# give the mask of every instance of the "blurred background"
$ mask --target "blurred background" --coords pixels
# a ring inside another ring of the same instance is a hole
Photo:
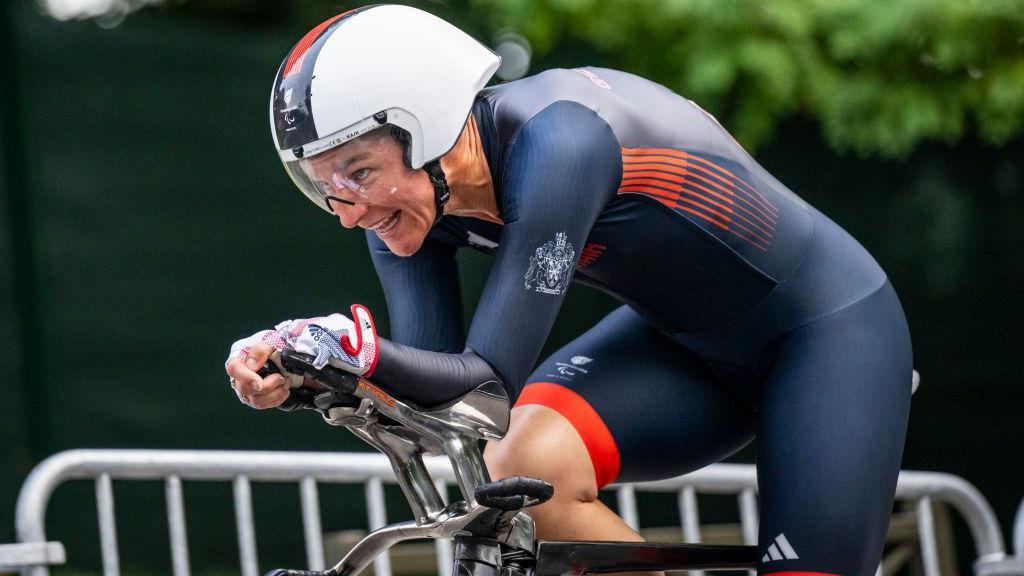
[[[273,74],[294,42],[314,25],[358,3],[327,0],[45,0],[12,0],[0,5],[0,385],[0,542],[14,542],[13,512],[18,488],[34,464],[59,451],[79,447],[366,450],[353,436],[324,426],[312,414],[258,413],[238,404],[221,368],[230,342],[283,319],[321,314],[359,302],[376,311],[387,335],[385,305],[361,234],[345,231],[296,192],[279,164],[268,133],[267,106]],[[663,83],[712,112],[774,175],[857,237],[887,269],[908,314],[922,386],[914,398],[904,468],[951,472],[973,482],[992,503],[1007,535],[1016,505],[1024,494],[1024,303],[1024,0],[442,0],[414,4],[460,26],[504,55],[503,80],[555,67],[604,66],[630,71]],[[122,560],[126,573],[159,574],[170,571],[161,484],[116,485]],[[193,566],[198,574],[238,570],[229,486],[185,485]],[[91,484],[62,486],[50,506],[49,538],[66,544],[70,564],[54,574],[97,573],[100,565]],[[256,485],[259,550],[265,566],[303,563],[297,490]],[[547,345],[549,352],[581,333],[615,305],[593,289],[573,287]],[[337,530],[366,524],[361,494],[340,489],[322,494],[325,530]],[[463,254],[466,309],[472,311],[490,261],[484,256]],[[751,462],[749,450],[733,460]]]

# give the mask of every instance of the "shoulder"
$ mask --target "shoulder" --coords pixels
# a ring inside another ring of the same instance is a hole
[[[524,130],[549,130],[560,121],[569,124],[570,129],[577,133],[585,133],[587,129],[611,131],[602,112],[615,108],[616,95],[593,82],[594,74],[587,69],[550,69],[525,78],[488,88],[481,92],[481,97],[488,105],[492,114],[498,141],[506,148],[520,141]]]
[[[560,164],[581,162],[608,161],[617,159],[621,151],[616,137],[609,124],[593,110],[582,104],[574,101],[560,100],[550,104],[527,120],[510,147],[510,161],[516,156],[525,161],[548,164]]]
[[[621,148],[609,125],[592,110],[576,102],[561,101],[553,103],[532,117],[524,126],[510,148],[502,171],[501,194],[502,212],[506,222],[520,220],[539,221],[568,216],[592,220],[614,194],[621,179]]]

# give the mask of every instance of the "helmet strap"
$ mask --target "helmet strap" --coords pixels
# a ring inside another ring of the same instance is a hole
[[[437,224],[443,215],[443,207],[449,201],[451,193],[445,174],[440,164],[439,160],[434,160],[424,164],[423,168],[427,173],[434,188],[435,214],[433,224]]]

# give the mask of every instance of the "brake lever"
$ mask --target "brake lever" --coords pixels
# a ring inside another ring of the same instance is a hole
[[[316,409],[312,399],[316,394],[315,390],[303,387],[289,389],[289,396],[276,408],[283,411],[293,411],[303,409]],[[281,370],[273,358],[269,358],[260,369],[255,372],[262,378],[266,378],[273,374],[281,374],[283,377],[288,378]]]
[[[311,388],[303,387],[293,388],[289,390],[289,395],[277,408],[283,411],[293,411],[303,409],[317,409],[315,399],[319,392]]]
[[[353,395],[358,383],[358,376],[328,365],[318,369],[313,364],[313,356],[286,348],[281,350],[277,358],[268,361],[256,372],[264,378],[276,373],[286,377],[281,368],[288,373],[308,377],[325,386],[328,390],[316,390],[305,387],[291,388],[289,396],[278,408],[287,411],[302,409],[316,410],[327,416],[330,408],[341,406],[358,406],[360,401]]]
[[[280,351],[280,356],[278,360],[287,373],[308,377],[318,382],[327,388],[338,393],[351,394],[355,392],[359,378],[353,374],[329,365],[319,369],[312,362],[313,356],[285,348]],[[256,372],[264,379],[272,374],[281,374],[287,377],[273,360],[269,360]]]

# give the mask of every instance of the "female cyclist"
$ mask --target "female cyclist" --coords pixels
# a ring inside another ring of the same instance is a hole
[[[241,400],[257,409],[277,406],[289,396],[289,386],[280,375],[261,379],[255,372],[274,349],[288,345],[367,378],[398,397],[425,408],[442,404],[489,380],[498,380],[517,401],[506,438],[487,447],[485,456],[493,478],[517,474],[542,478],[555,485],[555,498],[532,511],[540,538],[636,541],[640,537],[597,499],[598,489],[610,482],[672,477],[717,462],[755,440],[760,494],[759,573],[873,575],[884,545],[906,431],[912,374],[910,338],[900,303],[885,274],[859,243],[766,172],[701,107],[659,85],[624,72],[594,68],[551,70],[525,79],[484,88],[500,62],[494,54],[458,29],[426,13],[404,6],[378,5],[341,14],[314,28],[290,52],[275,77],[270,112],[275,145],[298,189],[347,228],[363,228],[387,299],[392,329],[390,340],[377,336],[369,310],[353,305],[351,319],[341,314],[286,322],[235,343],[226,368]],[[534,368],[571,280],[592,285],[619,299],[624,305]],[[486,287],[466,332],[455,255],[463,247],[494,256]]]

